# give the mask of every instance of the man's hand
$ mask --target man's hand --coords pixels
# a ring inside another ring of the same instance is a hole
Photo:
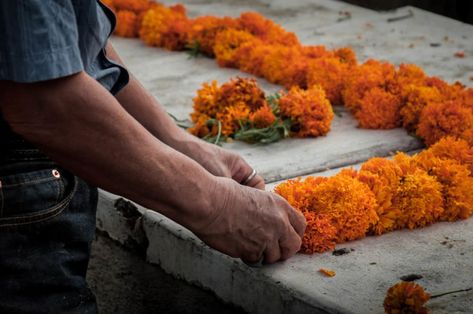
[[[210,144],[200,141],[199,146],[195,148],[195,150],[187,152],[186,154],[201,164],[209,172],[216,176],[230,178],[239,183],[251,187],[264,190],[265,186],[264,179],[258,174],[246,183],[246,179],[253,173],[253,168],[239,155],[212,144]]]
[[[295,254],[300,248],[301,242],[306,226],[306,222],[304,216],[289,205],[283,198],[276,194],[246,187],[226,178],[219,178],[219,186],[224,186],[227,192],[214,194],[223,196],[214,211],[209,217],[209,223],[194,231],[205,243],[214,248],[233,257],[238,257],[247,262],[252,263],[257,262],[264,256],[264,263],[272,263],[287,259]]]

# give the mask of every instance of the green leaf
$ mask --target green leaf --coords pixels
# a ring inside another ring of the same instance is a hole
[[[266,144],[278,141],[289,136],[289,132],[291,124],[292,124],[290,120],[286,120],[284,121],[277,121],[272,125],[266,128],[253,128],[249,127],[243,128],[235,134],[234,139],[240,140],[251,143],[259,143]]]
[[[188,128],[192,127],[192,122],[188,119],[179,119],[172,114],[168,112],[167,113],[175,122],[178,126],[184,129],[188,129]]]
[[[186,53],[188,54],[188,58],[190,59],[192,58],[196,58],[202,55],[201,51],[201,47],[200,42],[196,41],[194,41],[194,42],[187,44],[185,48],[187,49]]]

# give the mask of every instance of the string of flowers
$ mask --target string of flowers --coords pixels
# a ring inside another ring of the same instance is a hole
[[[359,64],[353,51],[348,48],[329,50],[322,46],[303,46],[295,35],[257,13],[250,12],[241,14],[239,18],[207,16],[188,18],[182,5],[166,6],[145,0],[108,0],[117,12],[118,22],[116,33],[121,36],[140,37],[146,44],[173,50],[189,50],[193,55],[200,54],[215,58],[220,66],[233,67],[284,86],[289,90],[278,97],[267,98],[253,80],[237,78],[220,86],[215,82],[205,84],[197,93],[191,118],[195,124],[190,130],[195,135],[213,140],[228,136],[249,141],[273,141],[290,134],[301,137],[322,135],[328,133],[333,114],[329,105],[343,105],[351,111],[362,128],[387,129],[401,126],[423,139],[430,148],[412,157],[399,153],[391,160],[380,158],[369,159],[358,172],[349,168],[330,178],[312,177],[284,182],[275,190],[305,215],[308,223],[301,250],[306,253],[322,252],[334,249],[335,244],[405,228],[420,228],[439,221],[453,221],[470,217],[473,212],[473,90],[458,83],[449,84],[439,78],[426,75],[422,69],[412,64],[403,64],[397,67],[387,62],[372,60]]]
[[[330,50],[323,46],[306,46],[301,44],[295,34],[284,30],[281,26],[255,12],[242,13],[238,18],[209,16],[189,18],[186,13],[185,7],[179,4],[168,7],[150,0],[106,0],[107,4],[116,11],[118,22],[116,35],[128,37],[140,37],[146,44],[173,50],[188,50],[193,54],[201,54],[215,58],[220,66],[237,68],[241,70],[264,78],[273,83],[282,85],[289,89],[296,86],[305,89],[318,85],[325,91],[326,96],[332,105],[344,105],[353,113],[361,128],[387,129],[403,126],[410,132],[417,135],[430,145],[447,135],[458,137],[473,143],[473,88],[467,88],[459,83],[450,84],[436,77],[427,76],[420,67],[410,64],[404,64],[397,68],[392,64],[375,60],[369,60],[361,64],[357,62],[355,54],[350,48],[343,48]],[[320,132],[308,132],[304,134],[296,132],[298,136],[318,136]],[[236,112],[244,116],[245,112]],[[197,120],[202,122],[203,118]]]

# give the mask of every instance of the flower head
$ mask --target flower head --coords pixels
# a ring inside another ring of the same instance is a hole
[[[325,96],[324,92],[320,86],[315,85],[307,90],[304,90],[298,87],[291,88],[288,93],[283,94],[279,101],[279,105],[282,116],[287,117],[292,119],[294,123],[293,130],[296,135],[300,137],[325,135],[330,129],[330,125],[334,115],[329,102]]]
[[[253,113],[250,116],[250,120],[255,127],[258,128],[264,128],[268,127],[273,124],[276,120],[276,117],[273,112],[271,108],[268,104],[264,104],[263,106],[258,109]]]
[[[430,298],[430,294],[426,293],[421,286],[413,282],[400,282],[389,288],[384,301],[385,314],[399,314],[403,313],[410,314],[427,314],[428,312],[424,305]]]
[[[446,136],[460,137],[464,132],[473,126],[473,112],[471,109],[464,107],[459,101],[448,101],[450,102],[434,103],[426,106],[422,111],[417,131],[417,135],[423,139],[427,145],[431,145]]]

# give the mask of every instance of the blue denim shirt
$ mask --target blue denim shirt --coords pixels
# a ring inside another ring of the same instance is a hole
[[[115,25],[115,18],[112,12],[97,0],[0,0],[0,80],[10,80],[18,82],[36,82],[63,77],[82,71],[86,72],[114,94],[128,83],[128,74],[124,68],[106,58],[104,47]]]

